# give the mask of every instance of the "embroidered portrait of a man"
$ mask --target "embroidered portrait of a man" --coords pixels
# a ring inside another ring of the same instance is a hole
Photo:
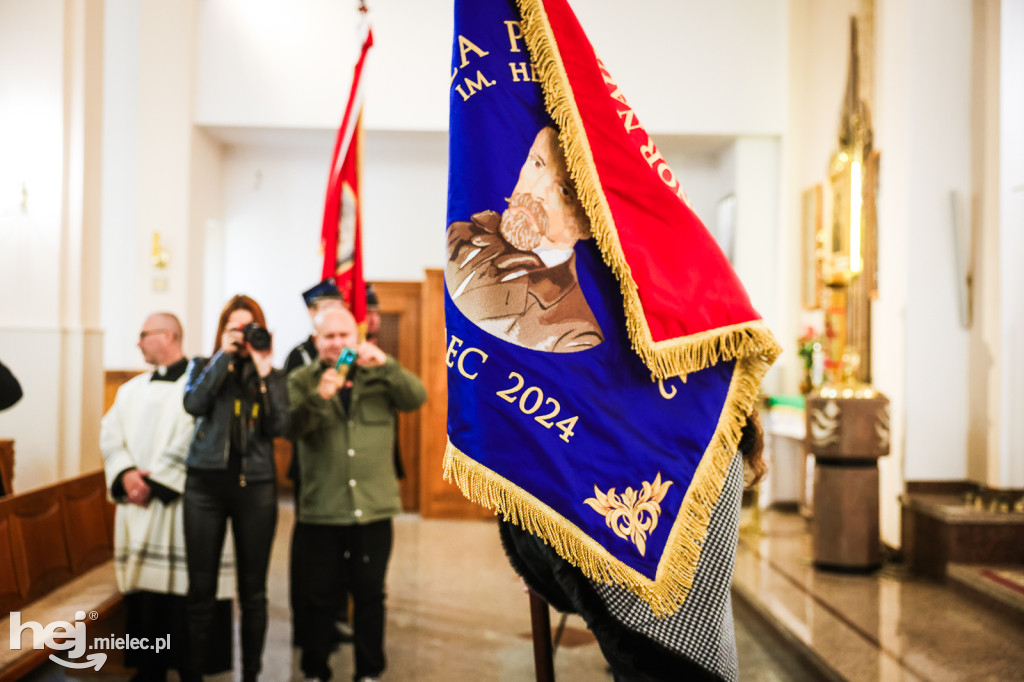
[[[591,238],[590,222],[577,196],[554,128],[549,126],[538,131],[503,214],[489,209],[472,215],[469,222],[452,222],[447,231],[448,261],[446,267],[446,282],[451,298],[460,311],[484,331],[517,345],[546,352],[577,352],[596,346],[605,338],[578,284],[574,246],[578,240]]]

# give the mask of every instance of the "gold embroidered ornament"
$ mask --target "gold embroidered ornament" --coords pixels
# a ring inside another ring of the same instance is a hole
[[[667,480],[662,484],[659,471],[653,483],[643,482],[641,491],[635,491],[628,486],[620,498],[613,487],[606,494],[601,492],[595,484],[594,489],[595,497],[585,499],[584,503],[606,517],[606,524],[620,538],[629,540],[636,545],[641,556],[645,555],[647,535],[654,531],[661,513],[660,503],[673,483]]]

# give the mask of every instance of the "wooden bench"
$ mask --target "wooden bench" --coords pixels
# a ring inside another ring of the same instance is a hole
[[[908,481],[906,493],[902,497],[901,548],[906,566],[915,574],[922,574],[941,580],[945,578],[948,564],[1024,565],[1024,513],[1012,511],[1011,503],[1022,495],[1020,491],[985,491],[972,484],[953,482],[922,482]],[[1005,500],[1006,512],[993,508],[999,500]],[[969,491],[975,504],[965,504],[965,496]]]
[[[14,460],[14,441],[9,439],[0,439],[0,497],[12,494],[14,489],[13,482]]]
[[[95,471],[27,492],[0,498],[0,614],[20,611],[22,623],[33,621],[44,625],[56,621],[72,622],[76,611],[84,611],[90,620],[106,618],[120,606],[122,597],[118,590],[113,564],[113,530],[115,506],[107,500],[103,471]],[[10,616],[0,619],[0,681],[17,680],[46,661],[50,651],[32,648],[32,631],[23,631],[20,651],[10,647]]]

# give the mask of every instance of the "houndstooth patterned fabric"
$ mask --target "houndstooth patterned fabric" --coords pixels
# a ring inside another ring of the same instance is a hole
[[[702,549],[691,591],[681,608],[670,617],[658,619],[641,598],[621,587],[592,582],[593,587],[613,618],[629,629],[639,633],[669,649],[690,659],[723,679],[733,681],[738,679],[738,666],[730,592],[738,535],[743,479],[743,458],[737,455],[730,464],[721,495],[711,515],[706,539]]]

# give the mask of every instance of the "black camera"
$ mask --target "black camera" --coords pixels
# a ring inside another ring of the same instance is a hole
[[[256,351],[265,351],[271,349],[271,336],[267,329],[254,322],[251,322],[243,327],[242,332],[244,340]]]

